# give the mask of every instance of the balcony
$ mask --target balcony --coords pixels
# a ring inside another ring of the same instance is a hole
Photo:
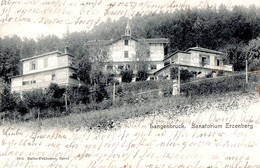
[[[229,72],[233,71],[233,66],[231,65],[222,65],[218,66],[214,65],[210,65],[206,63],[204,63],[204,64],[200,62],[201,63],[192,62],[188,61],[184,61],[175,59],[173,63],[173,64],[185,66],[189,66],[197,68],[202,68],[214,70],[231,71]]]

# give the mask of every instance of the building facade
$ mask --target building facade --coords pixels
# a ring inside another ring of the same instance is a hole
[[[22,68],[22,75],[18,76],[12,77],[11,82],[11,91],[20,93],[24,91],[29,91],[35,89],[40,89],[47,88],[51,83],[55,83],[59,85],[59,87],[64,88],[68,86],[77,87],[79,83],[78,79],[77,81],[74,64],[75,61],[73,56],[67,53],[67,50],[65,50],[65,53],[58,51],[51,52],[44,54],[31,57],[27,58],[21,60]]]
[[[164,67],[164,59],[167,54],[167,50],[169,42],[169,39],[165,38],[138,39],[131,35],[131,30],[129,20],[128,20],[124,35],[114,40],[100,40],[88,41],[86,45],[89,46],[99,45],[108,47],[109,53],[109,57],[106,61],[106,65],[105,67],[107,71],[113,72],[118,75],[124,69],[131,69],[134,71],[134,75],[137,71],[137,65],[140,60],[136,57],[136,53],[137,45],[141,45],[141,42],[145,42],[148,46],[149,52],[149,56],[146,61],[148,68],[148,72],[150,75],[160,69]]]
[[[185,51],[177,51],[173,53],[164,59],[164,68],[161,69],[154,73],[155,77],[156,78],[165,77],[165,78],[170,76],[170,69],[173,67],[179,67],[182,69],[187,69],[198,73],[196,75],[203,77],[209,73],[217,73],[221,71],[224,72],[232,72],[233,70],[233,66],[231,65],[225,65],[223,62],[223,58],[224,60],[225,53],[200,47],[193,47],[191,48],[190,48]]]

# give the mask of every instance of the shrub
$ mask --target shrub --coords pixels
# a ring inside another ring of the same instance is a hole
[[[180,78],[182,82],[186,82],[191,80],[189,79],[194,76],[194,74],[193,76],[194,72],[190,72],[189,70],[185,69],[180,69]],[[176,67],[173,68],[172,67],[170,71],[171,79],[177,79],[178,77],[178,68]]]
[[[122,82],[130,83],[131,82],[133,77],[134,77],[133,70],[127,69],[126,70],[122,70],[120,74],[121,74],[122,78]]]
[[[0,95],[0,111],[11,111],[15,109],[17,104],[16,102],[16,98],[14,94],[12,94],[9,87],[8,86],[4,86],[4,90],[3,91]]]
[[[137,73],[136,77],[136,81],[143,81],[147,80],[148,76],[148,72],[145,70],[139,70]]]
[[[52,99],[53,93],[49,92],[44,93],[42,90],[32,90],[34,91],[25,92],[23,95],[23,100],[25,104],[28,108],[36,108],[41,110],[49,107],[49,104]]]
[[[195,95],[208,95],[214,93],[221,93],[226,92],[237,91],[246,90],[248,86],[245,83],[245,76],[244,74],[240,74],[240,75],[229,76],[225,77],[209,79],[207,80],[190,83],[182,84],[181,87],[181,92],[184,92],[185,94],[190,96]],[[258,78],[254,78],[252,77],[256,75],[251,74],[250,81],[251,79],[251,82],[258,79],[259,81],[259,73],[258,76],[257,74]]]
[[[59,84],[54,83],[51,83],[48,88],[48,91],[53,93],[53,96],[51,97],[56,98],[61,98],[64,92],[64,89],[59,89],[61,88],[57,85]]]

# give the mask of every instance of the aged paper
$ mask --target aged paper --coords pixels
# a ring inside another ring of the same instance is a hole
[[[245,108],[222,111],[213,107],[197,114],[183,115],[171,118],[166,113],[126,120],[121,123],[121,127],[110,131],[87,130],[72,130],[60,128],[30,128],[25,125],[0,125],[0,167],[6,168],[13,167],[22,167],[35,168],[42,167],[55,168],[72,167],[107,168],[136,167],[159,168],[202,168],[206,167],[249,168],[260,168],[260,162],[259,158],[260,148],[259,144],[260,140],[260,103],[259,98]],[[183,9],[193,6],[200,6],[211,4],[246,5],[247,2],[233,1],[179,1],[175,0],[151,1],[125,1],[91,0],[87,1],[59,0],[1,0],[0,15],[0,36],[18,34],[25,37],[36,37],[40,35],[53,34],[63,35],[69,26],[70,31],[89,30],[106,19],[111,18],[115,19],[121,16],[131,16],[139,12],[146,14],[164,12],[170,12],[176,9]],[[257,0],[250,3],[259,3]]]
[[[260,167],[259,155],[260,149],[259,143],[260,117],[259,113],[260,105],[259,99],[244,109],[238,109],[226,112],[212,108],[196,114],[182,115],[173,118],[169,118],[166,111],[159,115],[152,115],[145,118],[141,117],[124,121],[119,129],[107,131],[97,131],[81,130],[75,131],[59,128],[40,130],[33,128],[14,126],[9,126],[1,127],[1,144],[0,155],[1,159],[0,163],[1,167],[70,167],[85,167],[96,168],[107,167],[111,168],[124,167],[146,167],[153,168],[157,167],[176,168],[222,167],[239,168]]]

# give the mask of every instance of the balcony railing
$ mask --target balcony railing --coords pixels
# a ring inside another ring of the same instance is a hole
[[[233,66],[231,65],[222,65],[218,66],[214,65],[210,65],[206,63],[205,64],[193,62],[187,61],[178,60],[174,60],[174,64],[176,64],[186,66],[191,66],[196,67],[209,69],[216,70],[231,71],[233,71]]]

